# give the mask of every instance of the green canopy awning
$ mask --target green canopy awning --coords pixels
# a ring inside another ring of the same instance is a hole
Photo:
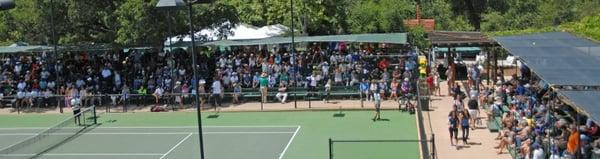
[[[37,52],[41,52],[52,49],[50,48],[52,47],[36,45],[38,46],[8,46],[0,47],[0,54],[15,53],[20,53]]]
[[[303,36],[295,37],[294,42],[298,43],[309,42],[348,42],[371,43],[379,43],[402,44],[407,44],[407,33],[384,33],[382,34],[361,34],[339,35],[313,36]],[[244,40],[225,40],[203,43],[202,46],[236,46],[257,45],[280,44],[287,44],[292,42],[291,37],[273,37],[269,38],[260,39]],[[180,44],[174,44],[174,46],[189,45],[188,41]]]

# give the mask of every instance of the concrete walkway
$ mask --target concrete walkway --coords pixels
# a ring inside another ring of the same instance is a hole
[[[441,92],[443,96],[432,96],[431,111],[423,111],[425,129],[427,134],[431,134],[432,130],[435,133],[438,158],[443,159],[513,159],[504,149],[504,153],[499,155],[496,153],[497,149],[492,148],[497,145],[498,141],[493,139],[497,136],[497,133],[490,132],[484,125],[480,125],[477,129],[470,131],[468,145],[464,145],[460,140],[458,146],[451,146],[448,128],[448,115],[452,108],[453,100],[451,96],[447,96],[447,86],[444,81],[441,85]],[[484,114],[484,118],[482,118],[482,123],[488,123],[486,119],[484,110],[481,110],[481,114]],[[461,138],[462,133],[459,129],[459,141]]]

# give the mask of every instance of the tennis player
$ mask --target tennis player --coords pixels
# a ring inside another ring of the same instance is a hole
[[[80,101],[79,98],[72,98],[70,102],[71,102],[71,104],[74,116],[75,122],[76,124],[81,125],[80,116],[81,109],[80,105]]]
[[[380,120],[380,115],[381,101],[381,97],[379,93],[373,93],[374,104],[375,108],[375,115],[372,120],[374,121],[379,120]]]

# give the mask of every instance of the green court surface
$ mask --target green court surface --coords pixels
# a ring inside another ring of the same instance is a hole
[[[345,111],[343,117],[333,117],[338,112],[330,111],[302,111],[298,112],[237,112],[213,114],[208,112],[202,117],[205,151],[206,158],[213,159],[263,159],[267,158],[286,159],[325,159],[329,157],[328,139],[341,140],[391,140],[406,139],[413,140],[417,139],[417,129],[414,116],[404,112],[392,111],[383,111],[382,116],[385,120],[373,122],[370,118],[374,115],[372,111]],[[200,158],[198,132],[196,125],[196,114],[192,112],[170,112],[168,113],[125,113],[101,114],[98,120],[99,124],[88,128],[79,134],[44,153],[40,158],[57,159],[68,159],[83,158],[98,159],[102,158],[131,159],[174,159]],[[335,143],[332,150],[335,159],[396,158],[404,158],[408,159],[419,158],[418,142],[404,143],[385,142],[365,143]],[[51,115],[27,114],[25,115],[0,115],[0,149],[7,147],[35,134],[41,130],[65,119],[69,115]],[[6,159],[27,157],[35,155],[26,148],[1,157]],[[48,137],[71,134],[66,127],[64,132],[58,131]]]

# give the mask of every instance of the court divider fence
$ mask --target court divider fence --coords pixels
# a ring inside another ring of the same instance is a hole
[[[164,105],[169,111],[176,111],[182,109],[187,109],[193,107],[195,94],[187,93],[166,93],[159,97],[157,102],[155,96],[151,94],[109,94],[89,95],[80,97],[82,106],[95,106],[100,110],[107,112],[126,112],[130,110],[142,107]],[[74,98],[73,96],[57,95],[41,95],[27,96],[19,97],[15,95],[11,96],[0,96],[0,108],[12,107],[16,113],[27,112],[50,111],[57,109],[61,113],[63,113],[63,108],[70,106],[70,99]],[[365,108],[362,102],[363,96],[358,92],[347,95],[328,94],[322,92],[317,91],[313,92],[287,92],[287,98],[286,103],[293,103],[293,109],[302,108],[313,108],[316,102],[324,102],[321,100],[340,99],[356,99],[361,100],[361,108]],[[264,103],[261,99],[261,94],[257,92],[252,92],[237,94],[228,92],[221,94],[220,101],[233,104],[233,97],[238,96],[240,103],[253,102],[260,103],[262,111],[264,108]],[[201,99],[201,108],[206,109],[212,109],[217,110],[218,106],[214,106],[214,102],[218,96],[208,93],[200,94]],[[278,92],[269,92],[267,103],[276,103],[278,102],[275,96]]]

